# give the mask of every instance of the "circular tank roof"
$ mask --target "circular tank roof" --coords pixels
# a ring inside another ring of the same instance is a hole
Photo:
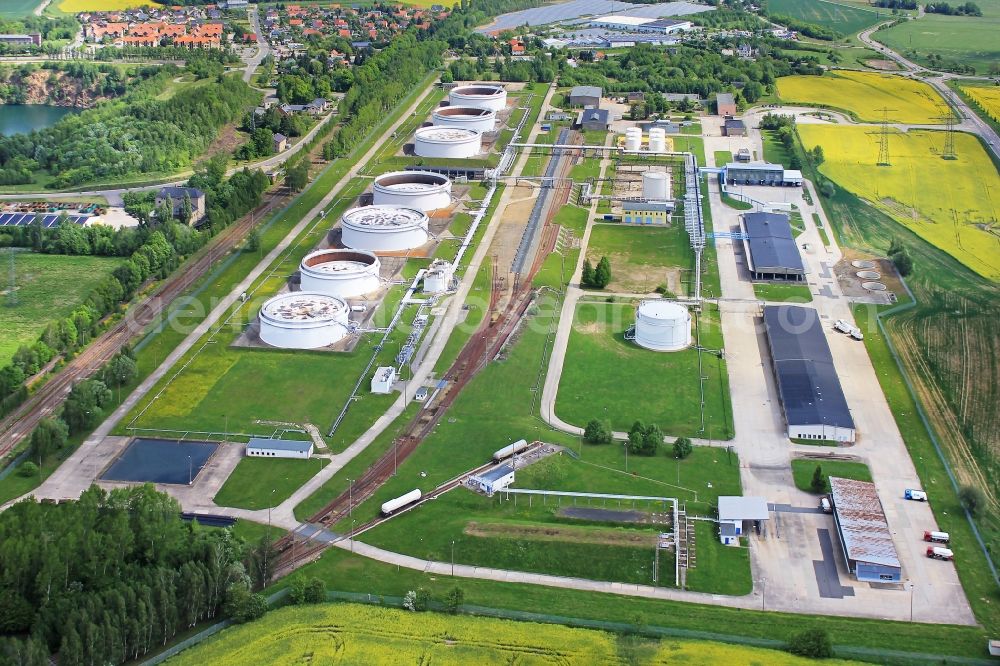
[[[451,92],[456,95],[489,97],[502,95],[506,92],[502,86],[484,85],[473,85],[459,86],[452,89]]]
[[[342,221],[345,226],[363,230],[399,230],[417,227],[426,227],[428,219],[424,213],[415,209],[392,206],[373,205],[353,209],[346,212],[343,216]]]
[[[463,143],[475,139],[479,136],[479,132],[470,129],[438,126],[432,126],[419,129],[414,133],[417,140],[447,143]]]
[[[687,309],[680,305],[669,301],[661,300],[649,300],[641,303],[638,309],[638,314],[649,319],[662,320],[672,320],[681,319],[689,317],[689,313]]]
[[[379,188],[396,191],[422,191],[436,189],[450,185],[450,179],[443,175],[425,171],[404,171],[400,172],[390,172],[374,178],[374,186]]]
[[[313,292],[292,292],[273,297],[264,304],[260,311],[261,317],[274,322],[309,324],[316,324],[343,321],[349,310],[347,303],[339,298]]]
[[[495,112],[491,110],[465,106],[450,106],[440,108],[434,111],[434,115],[443,117],[464,118],[485,118],[495,116]]]
[[[853,260],[852,265],[856,268],[867,269],[871,269],[876,267],[876,262],[867,260]]]

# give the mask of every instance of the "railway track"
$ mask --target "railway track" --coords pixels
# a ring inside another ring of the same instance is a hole
[[[232,224],[212,239],[201,253],[174,272],[173,276],[161,282],[154,291],[128,310],[124,318],[99,336],[17,408],[0,422],[0,457],[5,456],[30,434],[42,419],[55,412],[65,399],[74,384],[92,375],[116,354],[136,335],[162,315],[172,302],[212,269],[217,262],[230,253],[261,220],[287,198],[282,193],[264,194],[264,201],[258,209]]]

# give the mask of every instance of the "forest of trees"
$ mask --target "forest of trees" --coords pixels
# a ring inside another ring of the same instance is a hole
[[[262,576],[262,565],[270,553],[265,543],[251,546],[234,537],[229,530],[206,528],[182,521],[177,501],[148,485],[107,491],[93,486],[76,501],[57,505],[23,501],[0,514],[0,634],[0,663],[22,666],[49,666],[51,656],[57,654],[59,666],[118,664],[141,657],[199,623],[223,614],[240,618],[252,617],[267,609],[262,597],[251,592]]]
[[[72,40],[79,29],[79,24],[73,16],[58,16],[60,17],[28,15],[9,19],[0,18],[0,34],[23,34],[38,33],[42,35],[43,44],[50,40]],[[24,47],[5,44],[0,44],[0,54],[5,54],[11,52],[34,51],[41,50],[38,46]]]
[[[162,100],[156,97],[180,71],[169,66],[140,70],[141,80],[122,98],[104,103],[95,108],[62,119],[52,127],[36,132],[0,138],[0,171],[23,173],[26,183],[35,182],[37,170],[53,175],[47,186],[58,189],[90,182],[110,180],[127,176],[175,172],[190,165],[213,141],[220,127],[241,117],[245,109],[259,99],[259,94],[237,77],[220,76],[211,84],[183,88],[168,99]]]
[[[982,17],[982,11],[980,7],[973,2],[967,2],[954,6],[947,2],[932,2],[925,5],[925,11],[928,13],[933,13],[954,16],[971,16]]]

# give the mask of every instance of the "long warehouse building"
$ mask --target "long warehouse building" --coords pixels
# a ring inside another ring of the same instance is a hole
[[[747,266],[753,280],[780,280],[803,281],[805,277],[805,268],[790,225],[789,216],[782,213],[755,212],[743,214],[740,225],[745,238],[743,242],[747,259]]]
[[[763,316],[771,358],[789,438],[849,442],[854,442],[856,438],[855,424],[849,409],[817,311],[807,307],[783,305],[763,307]]]
[[[846,562],[850,571],[859,581],[874,582],[899,582],[901,578],[901,567],[882,505],[873,483],[829,476],[832,509]]]

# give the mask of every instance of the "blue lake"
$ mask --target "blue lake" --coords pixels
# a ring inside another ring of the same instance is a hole
[[[0,105],[0,135],[8,136],[18,133],[25,133],[35,130],[50,127],[66,115],[78,112],[76,108],[44,105]]]

